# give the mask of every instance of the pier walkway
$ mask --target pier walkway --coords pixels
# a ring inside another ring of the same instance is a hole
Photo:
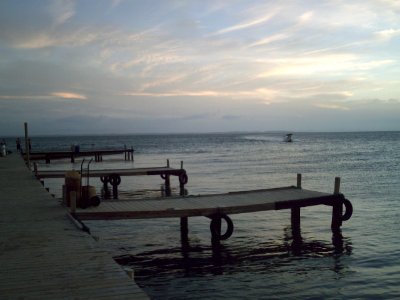
[[[301,174],[298,174],[297,186],[258,190],[225,193],[221,194],[173,197],[141,200],[125,200],[105,202],[98,206],[82,209],[73,210],[74,217],[80,220],[106,220],[152,218],[166,218],[177,217],[181,218],[181,230],[182,236],[186,241],[188,230],[188,217],[199,216],[204,216],[211,219],[210,229],[214,240],[223,240],[229,238],[233,231],[233,223],[227,214],[234,214],[274,210],[291,209],[291,226],[295,235],[300,235],[300,208],[318,205],[332,206],[332,219],[331,226],[333,233],[339,233],[343,221],[350,219],[353,209],[351,202],[339,193],[340,178],[335,179],[335,190],[333,194],[301,189]],[[221,234],[221,219],[226,220],[228,229],[225,234]]]
[[[66,215],[66,211],[40,184],[32,172],[27,169],[22,159],[17,155],[11,155],[0,159],[0,299],[148,299],[148,297],[112,258],[112,254],[103,249],[101,242],[95,240],[88,234],[76,228]]]
[[[29,160],[45,160],[46,163],[50,163],[53,159],[61,159],[70,158],[71,162],[75,162],[75,158],[80,157],[86,157],[91,156],[95,158],[95,161],[103,161],[103,155],[107,155],[124,154],[124,160],[134,160],[133,153],[134,155],[134,150],[131,146],[131,148],[115,149],[102,149],[80,150],[79,152],[73,151],[31,151],[29,154]],[[27,159],[26,153],[23,158]]]

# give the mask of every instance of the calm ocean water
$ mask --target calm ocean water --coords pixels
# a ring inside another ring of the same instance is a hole
[[[189,218],[189,247],[181,247],[178,219],[103,221],[87,221],[92,232],[124,267],[135,269],[135,281],[154,299],[377,299],[400,298],[400,196],[400,132],[372,132],[367,133],[294,133],[294,143],[282,143],[283,134],[277,133],[101,136],[73,137],[32,137],[32,149],[67,149],[71,143],[80,144],[81,148],[110,148],[131,145],[135,148],[135,162],[123,162],[120,156],[106,157],[102,163],[92,163],[92,168],[165,166],[167,157],[173,167],[179,167],[182,160],[189,176],[189,181],[186,187],[189,194],[205,194],[296,185],[296,173],[303,173],[303,188],[333,193],[334,176],[342,177],[341,191],[354,205],[354,215],[342,228],[343,239],[333,243],[330,228],[331,208],[322,206],[302,209],[302,243],[292,243],[289,211],[272,211],[230,216],[236,228],[231,238],[222,242],[220,249],[212,249],[210,241],[209,220],[205,218]],[[161,195],[162,181],[158,176],[122,178],[121,195],[132,198],[149,198]],[[62,180],[46,180],[46,184],[56,196],[60,195]],[[56,161],[50,165],[41,164],[40,168],[58,169],[72,166],[69,162]],[[172,178],[173,195],[179,192],[177,179]],[[100,191],[101,185],[98,179],[90,180]],[[80,161],[73,165],[79,170]]]

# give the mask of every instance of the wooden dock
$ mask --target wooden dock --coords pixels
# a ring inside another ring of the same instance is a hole
[[[149,167],[147,168],[139,168],[117,169],[109,169],[95,170],[97,169],[90,170],[89,177],[99,177],[109,176],[113,174],[117,174],[120,176],[132,176],[155,175],[165,176],[166,175],[179,176],[187,172],[183,169],[178,169],[167,167]],[[65,173],[70,170],[38,170],[34,172],[38,179],[45,178],[65,178]]]
[[[80,157],[94,157],[95,161],[102,161],[104,155],[124,154],[124,160],[133,160],[134,149],[132,148],[112,149],[97,149],[74,151],[31,151],[29,154],[29,158],[31,161],[38,160],[45,160],[46,163],[50,163],[51,160],[60,159],[70,158],[71,162],[75,162],[75,158]],[[26,157],[26,155],[23,156]]]
[[[169,160],[166,167],[135,168],[123,169],[113,169],[91,170],[83,175],[93,177],[98,177],[103,184],[104,190],[108,190],[108,183],[110,183],[113,189],[114,198],[118,198],[118,186],[121,182],[121,176],[148,176],[159,175],[165,182],[166,191],[170,189],[170,176],[177,176],[179,180],[180,185],[180,189],[183,190],[185,185],[188,181],[188,177],[185,169],[183,169],[183,165],[181,162],[181,168],[177,169],[169,167]],[[34,174],[38,179],[53,178],[64,178],[67,170],[38,170],[36,164],[34,170]]]
[[[22,159],[17,155],[11,155],[0,159],[0,299],[149,299],[146,295],[112,258],[112,255],[103,249],[101,241],[96,241],[88,234],[76,228],[67,216],[65,209],[53,198],[45,190],[26,167]]]
[[[147,218],[166,218],[177,217],[181,218],[181,229],[187,233],[187,217],[204,216],[211,218],[211,231],[213,238],[226,239],[233,233],[233,224],[228,215],[261,211],[291,209],[292,230],[300,231],[300,207],[323,205],[332,206],[332,220],[331,227],[333,232],[339,231],[343,221],[348,220],[352,214],[352,205],[339,191],[339,182],[336,178],[335,192],[332,194],[308,190],[301,188],[301,177],[299,173],[298,178],[298,186],[228,193],[222,194],[174,197],[149,200],[140,200],[104,202],[100,206],[76,210],[74,216],[81,220],[105,220]],[[220,234],[221,219],[225,220],[228,225],[227,233]],[[343,215],[343,206],[346,210]]]

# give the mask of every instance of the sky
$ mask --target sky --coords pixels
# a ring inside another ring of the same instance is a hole
[[[0,5],[0,135],[23,135],[23,123],[28,121],[30,134],[184,133],[189,132],[262,131],[355,131],[400,130],[400,0],[340,0],[238,1],[200,0],[196,1],[154,0],[47,0],[1,0]]]

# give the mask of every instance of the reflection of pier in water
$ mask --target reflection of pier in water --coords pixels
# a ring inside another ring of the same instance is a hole
[[[135,268],[135,279],[142,278],[144,283],[150,278],[165,275],[172,276],[176,274],[196,276],[201,275],[218,275],[226,273],[232,274],[243,272],[253,273],[271,271],[288,264],[289,260],[328,258],[333,258],[333,265],[332,270],[339,273],[347,267],[340,262],[341,256],[348,256],[352,254],[352,244],[350,239],[336,233],[331,234],[333,243],[316,240],[305,240],[292,236],[290,227],[284,229],[283,240],[268,242],[237,248],[231,245],[215,244],[208,246],[190,245],[190,241],[183,241],[181,247],[161,249],[128,255],[113,257],[120,265]]]

